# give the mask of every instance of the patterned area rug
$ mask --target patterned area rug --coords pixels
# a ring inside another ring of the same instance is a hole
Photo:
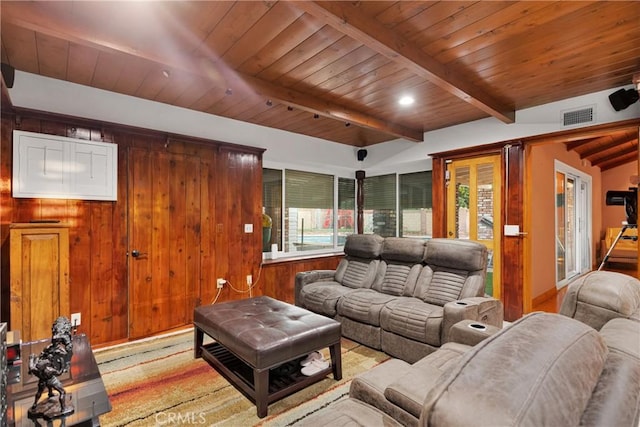
[[[95,356],[113,408],[111,412],[100,417],[101,426],[203,425],[222,426],[286,426],[291,425],[331,403],[348,395],[350,382],[353,377],[387,360],[387,355],[346,339],[342,341],[343,380],[335,381],[331,375],[319,382],[270,405],[267,417],[258,419],[255,406],[202,359],[193,359],[193,330],[97,350]],[[328,359],[328,350],[324,350],[324,356]]]

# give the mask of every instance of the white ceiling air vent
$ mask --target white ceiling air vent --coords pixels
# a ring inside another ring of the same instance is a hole
[[[570,110],[566,110],[562,112],[562,118],[563,126],[572,126],[587,123],[595,123],[595,106],[588,106],[586,107],[581,107],[577,109]]]

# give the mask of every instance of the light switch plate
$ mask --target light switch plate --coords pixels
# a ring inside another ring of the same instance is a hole
[[[519,236],[520,231],[519,226],[520,225],[504,225],[504,235],[507,236]]]
[[[244,227],[244,232],[247,233],[252,233],[253,231],[253,224],[245,224]]]

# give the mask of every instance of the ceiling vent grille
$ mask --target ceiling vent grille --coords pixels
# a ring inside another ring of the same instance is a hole
[[[563,111],[563,126],[570,126],[587,123],[592,123],[595,121],[594,106],[584,107],[579,109],[568,111]]]

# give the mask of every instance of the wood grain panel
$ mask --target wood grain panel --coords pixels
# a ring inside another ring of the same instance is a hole
[[[98,59],[99,53],[96,51],[85,46],[70,43],[69,48],[69,62],[67,66],[67,78],[72,82],[84,85],[90,85]]]
[[[525,245],[523,236],[505,236],[502,240],[502,267],[501,272],[503,287],[502,299],[504,307],[504,316],[506,321],[513,321],[519,319],[524,314],[524,259],[523,254]],[[524,222],[524,144],[508,144],[503,151],[503,163],[509,166],[505,170],[502,180],[505,193],[503,195],[505,203],[502,210],[503,224],[517,224],[523,230]]]
[[[285,30],[275,37],[265,46],[261,49],[251,58],[246,60],[239,68],[240,71],[250,75],[255,75],[265,68],[273,64],[280,56],[294,49],[297,45],[317,31],[324,25],[313,20],[308,16],[302,15]]]
[[[67,75],[67,58],[69,47],[69,43],[61,39],[42,34],[37,34],[36,37],[39,61],[39,71],[44,75],[54,78],[61,79],[65,79]]]
[[[208,50],[209,55],[213,54],[217,57],[222,57],[246,31],[250,29],[270,8],[271,4],[263,2],[259,3],[241,2],[236,2],[228,12],[224,15],[224,19],[215,27],[219,30],[211,33],[207,38],[204,43]]]
[[[333,256],[323,256],[315,258],[309,258],[289,260],[270,260],[263,263],[261,277],[261,295],[266,295],[279,300],[294,304],[294,293],[295,275],[299,272],[313,270],[335,270],[344,255],[335,255]]]
[[[37,73],[39,69],[36,40],[36,35],[34,31],[9,24],[2,23],[2,26],[5,31],[2,35],[2,46],[4,53],[11,64],[21,64],[20,69],[32,73]]]
[[[227,66],[235,68],[250,58],[254,50],[263,48],[274,38],[300,17],[304,13],[287,2],[277,2],[238,40],[234,43],[232,47],[226,51],[222,59]],[[259,9],[254,6],[252,9]]]
[[[26,222],[32,219],[58,219],[70,223],[70,311],[83,314],[79,332],[87,333],[93,343],[102,344],[125,341],[132,337],[153,333],[154,327],[172,328],[177,324],[186,325],[191,322],[193,306],[213,301],[216,293],[215,277],[224,277],[238,285],[240,293],[226,286],[220,301],[247,297],[246,275],[251,274],[257,279],[261,257],[260,233],[244,233],[244,223],[250,223],[258,230],[261,208],[261,150],[187,137],[172,137],[156,132],[32,112],[21,112],[18,122],[22,130],[118,143],[118,200],[114,202],[76,201],[45,199],[15,199],[11,197],[12,130],[16,125],[16,116],[12,113],[2,115],[0,174],[0,198],[3,207],[0,213],[3,248],[1,253],[3,306],[2,315],[7,315],[8,287],[8,224],[15,222]],[[156,258],[165,268],[147,267],[142,259],[134,261],[125,254],[135,248]],[[152,179],[152,190],[162,195],[158,201],[147,187],[128,189],[128,183],[140,182]],[[161,281],[157,289],[133,284],[157,278]],[[154,204],[160,212],[161,224],[151,221]],[[154,239],[139,230],[152,230],[157,227],[160,231]],[[131,279],[127,275],[130,263],[135,265]],[[130,314],[135,321],[131,326],[128,322]],[[152,290],[161,296],[154,299]],[[127,213],[130,202],[133,210]]]
[[[142,84],[146,76],[150,73],[152,66],[150,62],[144,59],[136,58],[127,62],[126,68],[126,72],[118,74],[118,68],[112,72],[107,69],[100,71],[96,78],[101,80],[103,85],[111,85],[113,91],[126,94],[135,93]],[[114,79],[109,79],[102,76],[105,71],[110,74],[113,74]],[[104,62],[103,54],[107,59],[110,53],[100,54],[100,59]],[[97,67],[103,67],[104,63],[95,65]],[[116,61],[114,66],[119,67],[119,62]]]

